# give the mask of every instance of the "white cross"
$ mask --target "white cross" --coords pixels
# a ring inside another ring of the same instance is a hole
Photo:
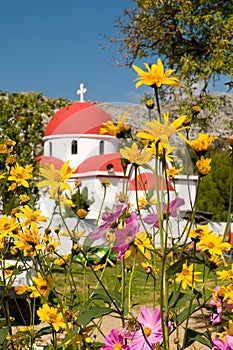
[[[77,90],[77,94],[80,95],[80,102],[84,102],[84,94],[88,91],[86,90],[88,89],[84,88],[84,84],[82,82],[80,85],[80,89]]]

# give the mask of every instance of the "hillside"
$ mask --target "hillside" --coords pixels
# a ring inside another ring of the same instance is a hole
[[[216,115],[210,114],[212,119],[206,129],[202,129],[196,125],[192,127],[191,135],[200,132],[206,132],[222,138],[226,138],[233,134],[233,130],[228,125],[228,123],[233,122],[233,95],[229,94],[223,95],[219,94],[214,96],[219,99],[225,98],[225,103],[217,108],[217,112]],[[148,111],[146,107],[142,105],[138,104],[113,104],[102,102],[101,104],[99,101],[98,105],[102,108],[116,121],[119,114],[122,115],[127,111],[128,112],[127,123],[137,130],[142,127],[146,120],[148,122]],[[167,112],[169,111],[172,115],[176,108],[176,105],[173,103],[166,103],[166,105],[162,105],[162,111]],[[209,116],[202,111],[198,117],[205,119]],[[156,111],[152,111],[152,116],[156,117]]]

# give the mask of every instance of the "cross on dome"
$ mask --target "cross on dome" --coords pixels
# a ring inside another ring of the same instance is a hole
[[[81,87],[77,90],[77,94],[80,95],[80,102],[84,102],[84,95],[87,91],[87,89],[85,88],[83,83],[81,83],[79,87]]]

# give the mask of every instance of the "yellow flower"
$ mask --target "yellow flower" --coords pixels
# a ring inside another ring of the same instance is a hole
[[[197,246],[201,248],[202,251],[209,251],[207,252],[211,255],[222,255],[222,253],[226,250],[231,248],[231,244],[227,242],[223,242],[223,235],[221,236],[217,236],[214,232],[207,235],[204,235],[197,244]]]
[[[129,161],[131,163],[135,165],[142,165],[150,162],[152,158],[152,154],[148,149],[144,148],[145,149],[141,152],[140,152],[136,143],[134,141],[131,148],[127,147],[120,149],[121,156],[125,159]]]
[[[5,143],[0,145],[0,153],[5,154],[11,153],[13,150],[13,148],[16,143],[17,142],[13,141],[9,138],[5,141]]]
[[[19,197],[20,201],[24,203],[30,201],[31,198],[27,195],[25,194],[21,194]]]
[[[200,240],[203,236],[212,232],[214,231],[210,231],[209,233],[209,226],[207,225],[201,225],[203,226],[198,226],[194,229],[187,230],[189,237],[194,239],[196,240]]]
[[[187,141],[185,137],[179,132],[181,131],[188,128],[189,127],[181,127],[186,117],[185,115],[179,117],[175,120],[169,124],[168,125],[169,117],[169,113],[164,113],[164,124],[159,121],[155,119],[154,119],[150,122],[146,122],[145,125],[149,127],[147,130],[141,131],[136,134],[137,137],[151,141],[156,142],[160,141],[160,142],[164,148],[170,147],[169,137],[174,134],[177,133],[183,140]]]
[[[201,272],[197,272],[193,271],[193,264],[191,264],[188,268],[188,266],[185,262],[183,265],[182,271],[179,273],[178,273],[175,281],[177,282],[181,282],[182,284],[182,288],[186,290],[187,286],[192,287],[192,285],[195,289],[195,282],[200,282],[203,280],[197,276],[201,274]]]
[[[102,179],[101,181],[101,185],[105,188],[109,187],[111,185],[110,181],[106,180],[107,179]]]
[[[85,219],[86,215],[87,217],[88,212],[84,209],[78,209],[77,211],[77,215],[79,218],[80,219]]]
[[[118,117],[118,123],[117,125],[111,121],[105,122],[102,124],[103,126],[104,127],[100,128],[100,134],[104,134],[107,133],[116,137],[123,137],[125,133],[126,134],[129,134],[131,130],[131,128],[129,125],[125,125],[125,121],[127,117],[127,112],[125,112],[123,118],[120,114]]]
[[[51,198],[55,198],[56,196],[61,194],[63,190],[69,190],[71,193],[71,188],[69,184],[65,183],[65,181],[69,179],[72,176],[74,169],[69,169],[69,161],[65,161],[67,162],[64,162],[60,170],[55,169],[54,165],[52,164],[45,164],[45,168],[40,168],[41,176],[45,178],[44,180],[40,181],[37,185],[37,187],[49,187],[50,185],[50,189],[49,191]]]
[[[163,155],[167,161],[173,162],[175,156],[172,154],[171,153],[176,150],[176,147],[173,147],[169,145],[171,144],[166,145],[166,148],[164,148],[164,145],[159,142],[158,144],[155,142],[149,142],[146,146],[151,152],[155,157],[156,155],[159,159],[163,159]],[[143,141],[142,142],[143,144]]]
[[[20,226],[18,225],[20,224],[16,223],[16,219],[14,217],[8,218],[7,214],[2,217],[0,217],[0,238],[2,238],[9,234],[13,235],[14,231]]]
[[[51,286],[54,282],[54,279],[50,278],[52,277],[47,277],[48,282],[43,278],[41,274],[38,271],[37,276],[37,277],[35,276],[32,278],[34,283],[34,286],[31,287],[32,294],[31,292],[30,297],[36,298],[37,297],[44,296],[42,297],[47,298],[51,290]]]
[[[154,99],[148,99],[146,102],[146,107],[149,109],[153,109],[155,105]]]
[[[178,174],[183,170],[183,168],[177,169],[173,166],[172,168],[168,169],[167,168],[166,174],[167,172],[167,176],[174,177]]]
[[[21,222],[21,226],[27,226],[29,223],[30,225],[30,226],[34,228],[36,225],[37,227],[37,223],[42,222],[46,222],[46,217],[40,215],[41,211],[41,210],[32,211],[30,207],[27,205],[25,205],[24,208],[20,208],[20,211],[21,209],[22,213],[16,213],[15,216],[20,219],[23,218],[27,219]]]
[[[49,236],[45,238],[44,239],[46,245],[46,249],[45,247],[46,252],[51,253],[49,254],[53,256],[54,252],[58,246],[59,244],[59,242],[57,240],[53,239]]]
[[[143,196],[138,200],[139,208],[140,209],[149,209],[151,206],[156,204],[157,202],[153,196],[152,197],[147,199]]]
[[[175,86],[180,86],[179,79],[176,77],[168,77],[175,71],[171,69],[170,69],[165,72],[164,71],[164,67],[162,62],[161,59],[157,59],[157,64],[153,64],[150,66],[146,63],[144,63],[145,68],[146,66],[147,72],[142,70],[142,69],[134,65],[132,66],[134,70],[138,73],[139,77],[138,77],[134,80],[139,82],[136,83],[136,88],[144,84],[144,85],[148,85],[152,87],[156,86],[159,88],[162,84],[166,85]]]
[[[8,166],[7,169],[10,170],[10,175],[8,178],[9,181],[15,181],[16,186],[21,187],[19,186],[23,186],[27,188],[29,187],[28,181],[26,180],[30,180],[32,177],[33,166],[31,165],[26,165],[25,168],[16,163],[14,167],[9,168]]]
[[[16,294],[20,295],[28,293],[31,291],[30,287],[28,285],[25,285],[21,286],[15,286],[14,289],[16,293]]]
[[[16,155],[14,154],[15,155],[10,155],[6,160],[6,162],[5,160],[6,165],[11,165],[11,166],[16,163]]]
[[[211,168],[210,163],[211,163],[211,159],[209,158],[205,158],[202,156],[201,155],[201,159],[196,162],[196,167],[197,165],[198,172],[201,176],[205,176],[206,175],[210,172]]]
[[[192,148],[199,154],[205,154],[205,153],[211,144],[217,137],[213,136],[209,136],[209,134],[199,134],[196,140],[188,141],[187,140],[188,145]]]
[[[219,276],[219,279],[224,280],[228,280],[226,279],[232,280],[233,278],[233,264],[232,264],[230,269],[228,270],[217,271],[217,275]]]
[[[44,244],[40,243],[40,237],[38,234],[38,228],[36,224],[29,229],[27,228],[26,227],[25,232],[19,232],[15,235],[13,236],[18,240],[14,240],[14,244],[17,249],[22,250],[23,250],[24,256],[36,256],[40,250],[44,248]]]
[[[57,331],[58,333],[59,329],[60,328],[65,328],[65,324],[63,321],[63,317],[61,312],[58,312],[58,309],[53,307],[51,307],[47,304],[43,304],[43,306],[38,309],[37,313],[39,317],[41,322],[46,322],[52,325],[56,332]]]
[[[66,256],[63,256],[60,258],[54,260],[54,264],[56,265],[65,266],[67,261],[68,261],[69,257],[69,255],[64,255]]]

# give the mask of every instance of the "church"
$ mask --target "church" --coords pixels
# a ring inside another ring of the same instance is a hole
[[[69,167],[75,169],[73,175],[68,181],[73,189],[75,180],[80,180],[82,188],[87,188],[89,198],[94,198],[93,202],[90,206],[88,214],[82,224],[86,230],[92,230],[98,217],[103,200],[104,190],[102,184],[102,180],[108,180],[110,184],[106,191],[106,196],[104,202],[103,209],[107,208],[112,209],[115,198],[122,190],[126,180],[121,163],[121,157],[119,151],[119,140],[115,137],[109,134],[100,134],[100,129],[103,123],[109,121],[113,121],[110,115],[96,104],[84,101],[84,93],[87,92],[82,83],[78,92],[80,95],[80,101],[75,101],[68,106],[64,107],[57,111],[47,124],[44,135],[44,154],[41,158],[41,166],[46,163],[53,164],[56,169],[61,169],[62,165],[65,161],[69,161]],[[177,175],[175,178],[175,184],[169,183],[170,198],[173,199],[177,196],[184,198],[185,203],[181,209],[184,211],[191,209],[190,204],[195,196],[196,182],[196,176]],[[140,173],[138,197],[145,196],[144,189],[148,190],[153,187],[155,189],[154,177],[153,173],[148,170],[141,168]],[[40,207],[44,215],[51,217],[54,207],[54,200],[50,199],[47,191],[42,188],[41,195],[41,202]],[[132,174],[128,180],[127,191],[131,203],[134,204],[136,199],[134,175]],[[58,217],[54,217],[54,223],[51,224],[57,227],[62,224]]]

